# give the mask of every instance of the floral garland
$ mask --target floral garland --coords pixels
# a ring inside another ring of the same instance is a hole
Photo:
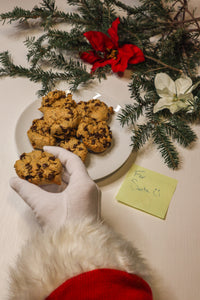
[[[44,27],[44,33],[37,39],[33,37],[26,39],[25,44],[28,49],[27,58],[30,64],[30,69],[15,65],[7,51],[0,54],[0,76],[24,76],[35,82],[42,82],[41,95],[52,89],[58,81],[63,80],[71,84],[71,90],[76,89],[80,84],[84,84],[96,78],[101,79],[111,72],[122,73],[128,68],[132,71],[129,86],[132,102],[124,107],[118,116],[121,126],[134,125],[131,138],[133,151],[138,151],[150,138],[160,151],[162,157],[169,168],[176,169],[180,166],[179,154],[174,141],[184,147],[188,147],[198,139],[191,125],[199,122],[200,110],[200,90],[199,86],[200,80],[197,69],[200,63],[200,44],[199,40],[200,30],[199,19],[189,7],[187,0],[140,0],[140,7],[129,6],[117,0],[67,0],[68,4],[77,6],[77,12],[71,13],[59,11],[55,4],[55,0],[42,0],[40,7],[36,6],[31,11],[16,7],[12,12],[0,14],[3,23],[7,20],[11,23],[17,21],[24,25],[32,20],[38,20],[39,28]],[[69,32],[55,29],[53,25],[64,22],[73,26]],[[122,10],[127,14],[123,17],[119,17],[117,11]],[[85,62],[92,65],[91,72],[87,71]],[[68,59],[65,53],[74,53],[74,58]],[[51,69],[45,71],[43,67],[47,62]],[[141,115],[145,120],[141,125],[140,120]],[[54,68],[61,71],[54,72]]]

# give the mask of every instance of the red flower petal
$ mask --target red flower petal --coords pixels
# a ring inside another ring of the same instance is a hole
[[[91,70],[93,73],[97,68],[102,67],[103,67],[109,64],[111,65],[113,60],[114,59],[111,59],[107,60],[103,60],[99,61],[101,60],[95,62],[93,65],[92,69]]]
[[[111,49],[115,46],[114,45],[111,39],[105,34],[101,32],[97,31],[89,31],[84,33],[84,36],[87,38],[91,45],[94,50],[102,52],[105,52],[107,48]]]
[[[118,54],[116,59],[113,59],[112,66],[111,65],[113,72],[124,72],[128,65],[128,62],[129,60],[134,54],[132,47],[131,47],[127,44],[119,48],[118,49]]]
[[[119,18],[118,18],[112,23],[111,28],[108,29],[108,33],[110,36],[115,48],[119,47],[118,46],[118,38],[119,40],[117,32],[118,30],[118,25],[120,22]]]
[[[131,44],[127,44],[131,49],[132,47],[133,56],[129,59],[128,63],[131,64],[135,64],[145,61],[145,59],[144,55],[142,51],[139,47],[136,46]]]
[[[128,58],[129,62],[129,63],[136,64],[144,61],[145,60],[144,55],[141,49],[136,46],[137,45],[130,44],[126,44],[124,45],[118,49],[119,55],[122,56],[126,56]]]
[[[111,66],[113,72],[124,72],[128,65],[128,57],[124,56],[122,56],[118,55],[117,59],[113,60],[115,59],[113,59]]]
[[[142,53],[141,49],[134,45],[130,44],[126,44],[119,48],[118,47],[118,52],[117,59],[113,60],[111,67],[112,67],[113,72],[124,72],[126,68],[127,68],[129,63],[134,64],[136,64],[144,61],[145,60],[143,52]]]
[[[90,52],[85,52],[81,53],[80,57],[85,61],[91,64],[94,64],[97,60],[102,59],[93,51],[88,51]]]

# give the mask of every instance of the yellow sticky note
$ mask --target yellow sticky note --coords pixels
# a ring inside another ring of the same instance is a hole
[[[121,186],[116,197],[117,200],[122,203],[143,211],[150,214],[160,218],[165,219],[170,202],[173,195],[175,191],[177,184],[177,180],[169,177],[147,169],[134,164],[128,172],[126,176],[124,181]]]

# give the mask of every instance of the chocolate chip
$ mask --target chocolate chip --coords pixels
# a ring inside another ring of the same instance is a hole
[[[37,168],[37,172],[41,167],[41,165],[37,163],[37,165],[36,163],[38,170]]]
[[[55,156],[51,156],[50,155],[49,160],[55,161],[56,159],[56,157]]]
[[[33,178],[33,176],[31,175],[27,175],[26,177],[25,175],[25,180],[28,180]]]
[[[99,138],[99,139],[104,137],[104,135],[100,133],[96,132],[95,134],[94,132],[94,136],[97,138]]]
[[[50,180],[52,180],[55,176],[55,174],[54,173],[50,173],[47,178]]]
[[[32,169],[32,167],[29,163],[25,165],[26,169],[29,171],[33,170]]]
[[[32,131],[37,131],[37,126],[36,125],[32,125],[31,128]]]
[[[26,154],[27,153],[22,153],[24,154],[21,154],[20,158],[21,160],[25,158]]]
[[[69,137],[65,137],[65,141],[68,142],[69,142],[70,138]]]
[[[68,132],[68,128],[64,128],[64,127],[60,125],[61,128],[64,133]]]
[[[43,176],[43,172],[41,171],[39,172],[37,172],[37,174],[39,177],[40,178],[44,177]]]
[[[48,164],[45,163],[41,166],[45,169],[48,167]]]

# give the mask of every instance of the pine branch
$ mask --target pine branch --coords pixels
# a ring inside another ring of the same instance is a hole
[[[43,46],[43,42],[47,39],[47,35],[45,34],[41,36],[37,39],[37,41],[35,37],[29,37],[25,40],[24,44],[25,44],[28,50],[27,57],[27,59],[30,63],[31,61],[31,67],[35,67],[45,54],[45,52],[48,50]]]
[[[71,90],[76,90],[79,84],[83,84],[93,79],[90,74],[86,71],[85,67],[80,64],[80,62],[75,62],[71,60],[66,63],[64,72],[54,72],[51,70],[45,71],[39,67],[30,69],[20,66],[13,64],[13,63],[9,54],[7,50],[6,52],[0,53],[0,63],[2,64],[3,68],[0,69],[0,76],[8,76],[13,77],[17,76],[30,78],[29,79],[34,82],[41,82],[43,87],[39,94],[44,94],[53,89],[57,83],[61,81],[65,81],[69,82]]]
[[[133,104],[127,104],[126,103],[125,108],[122,108],[121,113],[118,114],[117,118],[120,122],[121,126],[124,127],[126,125],[134,124],[143,113],[144,107],[143,105]]]
[[[154,142],[157,146],[157,147],[161,154],[165,162],[169,168],[176,169],[178,168],[180,162],[178,153],[176,149],[170,140],[168,136],[165,132],[165,130],[164,125],[160,125],[155,127],[152,133],[152,135]]]
[[[190,127],[189,125],[188,125],[183,121],[177,117],[177,118],[174,117],[169,120],[169,122],[164,122],[164,128],[167,135],[169,135],[181,145],[185,147],[187,147],[197,140],[197,136],[194,132]]]
[[[84,51],[88,50],[88,44],[85,39],[83,35],[83,31],[79,28],[71,28],[73,29],[69,32],[58,30],[49,30],[48,33],[48,42],[51,47],[60,49],[61,50],[72,51],[76,54],[80,52],[80,51]]]
[[[81,16],[81,21],[86,23],[82,25],[84,25],[85,31],[94,30],[105,32],[106,34],[109,27],[113,20],[117,18],[117,17],[113,4],[114,1],[110,0],[111,1],[91,0],[76,0],[78,1],[71,0],[67,0],[67,1],[70,5],[74,5],[77,6],[78,11]],[[81,24],[79,19],[78,21],[80,25]]]
[[[7,20],[10,24],[14,21],[19,21],[20,24],[26,23],[28,21],[39,19],[40,23],[40,25],[47,29],[51,27],[57,23],[61,23],[63,22],[70,23],[72,15],[71,13],[65,13],[61,11],[59,11],[55,5],[55,0],[42,0],[40,7],[36,6],[31,10],[26,10],[22,8],[18,7],[16,7],[10,12],[0,14],[0,19],[4,24]]]
[[[152,134],[153,127],[151,123],[149,122],[147,123],[142,125],[138,125],[136,129],[134,131],[133,129],[133,134],[131,138],[132,143],[131,145],[133,148],[133,150],[137,151],[148,141]]]
[[[14,21],[19,21],[21,23],[25,22],[26,20],[31,18],[34,19],[38,17],[36,14],[34,16],[30,10],[26,10],[22,8],[18,7],[15,7],[11,12],[3,13],[0,16],[0,21],[3,21],[4,24],[7,21],[5,20],[9,20],[9,23],[12,23]]]

